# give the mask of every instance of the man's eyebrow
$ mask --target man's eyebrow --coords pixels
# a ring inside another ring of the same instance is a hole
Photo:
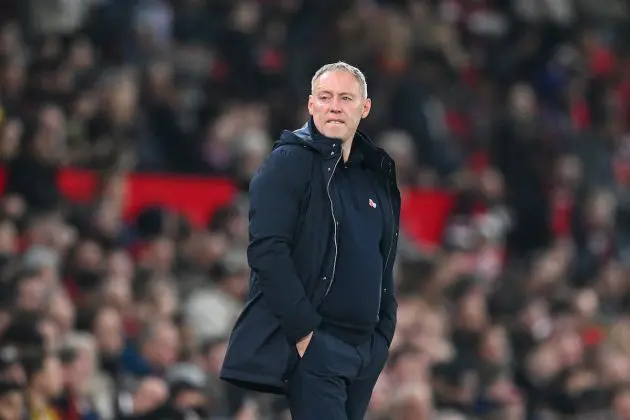
[[[357,95],[354,94],[349,92],[342,92],[338,94],[341,96],[349,96],[353,97]],[[326,94],[333,95],[335,94],[331,91],[327,90],[321,90],[323,91],[318,91],[317,94]]]

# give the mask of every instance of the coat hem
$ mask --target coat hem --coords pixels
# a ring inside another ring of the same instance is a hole
[[[281,379],[267,375],[256,374],[249,372],[244,372],[239,370],[227,369],[222,369],[219,379],[232,384],[238,387],[259,392],[282,395],[286,395],[286,383]]]

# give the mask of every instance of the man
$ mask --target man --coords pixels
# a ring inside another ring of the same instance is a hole
[[[342,62],[325,65],[314,74],[308,108],[311,118],[302,128],[294,132],[285,131],[250,184],[250,242],[248,257],[252,275],[249,299],[233,330],[221,374],[222,379],[249,389],[285,394],[294,420],[323,419],[363,419],[376,381],[386,361],[396,322],[396,304],[392,275],[397,246],[400,202],[393,160],[357,129],[360,121],[368,116],[371,106],[364,75],[358,69]]]
[[[179,420],[199,420],[208,418],[209,401],[205,393],[207,385],[207,378],[205,372],[196,365],[187,363],[173,365],[166,374],[166,379],[168,383],[168,398],[156,408],[143,415],[129,417],[135,420],[155,420],[160,419]]]
[[[10,345],[5,345],[0,347],[0,379],[3,380],[13,381],[17,383],[25,383],[24,373],[20,361],[19,351],[17,347]]]
[[[53,400],[61,394],[63,387],[61,365],[59,358],[56,354],[49,353],[42,349],[38,350],[33,350],[23,357],[22,361],[28,385],[27,386],[26,397],[28,401],[28,418],[31,420],[61,420],[53,405]]]
[[[22,420],[24,417],[24,401],[23,390],[20,384],[14,381],[4,379],[0,379],[0,419],[7,420]]]

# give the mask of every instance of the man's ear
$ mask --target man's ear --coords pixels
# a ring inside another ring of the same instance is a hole
[[[364,103],[361,117],[363,119],[367,117],[369,115],[371,108],[372,103],[370,98],[367,98]]]

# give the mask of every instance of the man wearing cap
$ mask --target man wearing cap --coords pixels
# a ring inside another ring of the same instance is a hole
[[[18,349],[14,346],[10,345],[6,345],[0,348],[0,379],[21,383],[25,382],[24,372],[20,364]]]

